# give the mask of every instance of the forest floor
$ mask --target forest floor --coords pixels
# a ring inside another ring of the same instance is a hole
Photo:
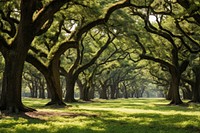
[[[48,99],[40,99],[24,98],[23,100],[24,104],[30,107],[37,109],[37,111],[33,112],[22,113],[15,115],[10,115],[0,114],[0,133],[200,133],[200,105],[191,103],[184,106],[171,106],[167,104],[170,102],[163,99],[126,99],[106,100],[102,100],[96,99],[91,102],[84,102],[74,103],[62,108],[55,106],[46,107],[44,106],[48,101]]]

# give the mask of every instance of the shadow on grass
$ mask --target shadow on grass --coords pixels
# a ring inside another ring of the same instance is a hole
[[[15,127],[15,126],[20,124],[22,125],[37,124],[42,124],[46,123],[46,120],[45,120],[38,118],[34,118],[30,116],[25,113],[20,113],[18,114],[2,114],[2,121],[5,120],[3,121],[5,122],[0,122],[0,132],[3,132],[1,133],[5,132],[5,133],[9,131],[10,133]]]
[[[163,111],[161,110],[168,111],[173,111],[171,110],[178,111],[189,111],[187,112],[194,111],[199,111],[200,109],[200,104],[196,104],[190,103],[185,102],[183,105],[169,105],[170,101],[168,101],[164,99],[151,99],[145,98],[147,99],[124,99],[127,101],[125,102],[118,99],[114,100],[106,100],[94,101],[93,103],[89,103],[88,106],[98,106],[99,108],[103,107],[102,108],[106,107],[113,108],[119,108],[136,109],[143,109],[152,110]],[[160,103],[157,102],[159,101]]]
[[[7,123],[0,123],[0,128],[1,126],[0,132],[8,131],[13,128],[17,125],[25,125],[21,128],[17,128],[12,132],[21,133],[48,133],[52,132],[61,133],[199,133],[200,131],[199,125],[200,121],[197,117],[193,116],[188,116],[177,114],[179,115],[167,115],[151,113],[143,113],[125,114],[127,115],[120,114],[116,114],[109,111],[103,111],[103,115],[99,115],[94,117],[87,115],[75,115],[82,118],[81,123],[86,124],[83,126],[79,126],[80,123],[76,125],[69,125],[74,122],[72,118],[71,123],[65,123],[70,117],[61,116],[64,120],[60,121],[56,119],[52,120],[51,118],[47,120],[40,119],[31,117],[29,115],[23,114],[13,116],[13,115],[7,116],[15,119],[11,122]],[[63,126],[58,126],[51,122],[64,123]],[[37,128],[37,125],[47,125],[42,128]],[[27,126],[32,125],[32,128]],[[3,127],[6,130],[2,130]]]
[[[176,120],[175,121],[174,116],[167,116],[167,118],[162,116],[156,116],[156,119],[154,114],[146,114],[140,115],[142,114],[138,114],[129,119],[129,121],[124,120],[104,119],[102,121],[105,125],[105,132],[110,133],[112,132],[117,133],[156,133],[160,132],[165,133],[198,133],[200,132],[200,128],[196,125],[188,125],[184,127],[182,127],[176,124],[177,123],[181,123],[187,121],[183,119],[181,120]]]
[[[57,130],[60,132],[65,132],[69,130],[70,132],[71,133],[80,133],[78,132],[85,133],[135,133],[200,133],[200,126],[193,123],[190,123],[190,119],[191,119],[197,123],[200,123],[200,120],[194,117],[179,115],[176,116],[172,115],[167,115],[167,116],[159,114],[135,114],[133,115],[125,116],[128,117],[123,120],[123,117],[118,115],[113,115],[112,118],[103,117],[99,117],[90,119],[87,120],[89,121],[93,121],[93,123],[88,124],[84,129],[82,128],[75,127],[68,129],[70,128],[64,128]],[[188,123],[185,125],[181,123]]]
[[[84,126],[84,127],[76,125],[70,126],[66,124],[65,126],[55,128],[53,125],[50,127],[44,130],[45,129],[38,129],[40,130],[32,129],[31,131],[27,129],[24,129],[16,130],[16,132],[23,132],[21,131],[28,133],[32,132],[37,133],[41,132],[42,133],[56,132],[61,133],[198,133],[200,132],[200,128],[196,125],[192,123],[190,124],[185,125],[185,126],[180,123],[184,123],[192,119],[194,120],[192,121],[196,121],[199,123],[200,121],[194,117],[186,117],[181,115],[177,116],[171,115],[166,116],[158,114],[137,114],[133,115],[128,115],[126,119],[120,118],[122,116],[114,115],[110,118],[106,117],[87,117],[83,120],[89,123]]]
[[[48,133],[52,132],[65,133],[200,133],[200,120],[199,115],[193,115],[194,111],[199,111],[199,107],[189,109],[190,105],[186,106],[169,106],[166,100],[160,99],[129,99],[124,101],[118,100],[105,100],[95,101],[91,103],[75,103],[70,105],[74,106],[69,110],[75,114],[81,113],[75,117],[63,115],[57,116],[53,115],[45,120],[39,119],[35,119],[27,117],[23,117],[22,121],[20,117],[16,117],[12,122],[5,123],[0,123],[0,127],[4,127],[8,130],[9,128],[13,128],[17,125],[24,125],[20,128],[16,128],[12,132],[23,133]],[[89,115],[80,115],[83,114],[98,114],[94,117]],[[44,127],[37,128],[37,127],[43,125]],[[125,112],[127,108],[130,112]],[[0,132],[5,131],[0,128]],[[169,111],[174,112],[171,115]],[[37,103],[34,105],[42,105]],[[67,111],[66,109],[61,111]],[[189,112],[186,115],[185,112]],[[28,124],[31,127],[27,127]],[[157,102],[160,100],[162,102]]]

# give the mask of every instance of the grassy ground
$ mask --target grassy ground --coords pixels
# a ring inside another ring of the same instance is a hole
[[[23,101],[27,106],[36,108],[39,112],[28,113],[21,115],[11,115],[9,116],[1,115],[0,122],[0,133],[14,132],[15,133],[27,133],[31,132],[36,133],[50,133],[54,132],[59,133],[200,133],[200,105],[192,104],[185,106],[171,106],[167,105],[169,101],[162,99],[129,99],[107,100],[94,100],[94,102],[76,103],[69,105],[71,106],[66,108],[48,107],[43,107],[44,104],[48,102],[47,100],[35,99],[24,99]]]

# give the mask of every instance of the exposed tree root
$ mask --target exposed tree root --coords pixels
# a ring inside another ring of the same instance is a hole
[[[49,102],[44,106],[58,105],[56,106],[67,106],[65,105],[67,104],[62,101],[51,101]]]
[[[171,105],[182,105],[184,103],[182,101],[174,102],[176,101],[172,101],[168,104]]]
[[[15,114],[22,112],[30,112],[37,111],[35,109],[28,107],[27,107],[23,105],[18,105],[20,106],[1,106],[0,109],[2,112],[7,113],[15,113],[13,114],[17,113]]]

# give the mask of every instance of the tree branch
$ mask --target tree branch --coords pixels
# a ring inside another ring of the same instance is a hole
[[[16,19],[12,18],[11,19],[10,13],[11,15],[11,11],[8,11],[7,15],[6,16],[2,10],[0,10],[0,13],[2,17],[2,21],[3,20],[9,23],[10,25],[10,30],[4,29],[3,27],[3,23],[1,20],[0,23],[1,23],[0,28],[1,31],[7,34],[11,37],[14,37],[16,33],[16,28],[15,23],[19,23]]]
[[[44,57],[47,58],[47,53],[44,52],[35,48],[36,47],[31,46],[30,49],[32,51],[40,57]]]
[[[53,1],[48,4],[48,5],[44,7],[36,14],[33,24],[33,26],[35,30],[35,34],[36,34],[40,31],[43,26],[48,20],[52,19],[54,14],[58,11],[59,11],[62,6],[67,3],[71,1],[72,0],[53,0]]]
[[[53,58],[59,58],[67,49],[72,48],[77,48],[78,46],[77,42],[75,41],[64,41],[64,42],[54,45],[54,47],[52,47],[50,52],[49,53],[47,58],[51,60]]]
[[[197,6],[198,10],[197,9],[193,9],[189,14],[190,14],[190,16],[194,18],[199,25],[200,23],[200,15],[197,11],[199,10],[199,6],[198,8]],[[187,10],[192,9],[191,6],[192,6],[189,0],[177,0],[178,3]]]
[[[10,49],[10,47],[5,38],[1,36],[0,37],[0,50],[2,53],[4,57],[5,55],[6,54],[8,49]]]
[[[178,21],[176,21],[175,20],[176,26],[183,34],[186,38],[187,38],[194,44],[198,47],[199,47],[199,50],[192,51],[194,52],[198,51],[199,53],[200,49],[200,44],[198,43],[189,36],[181,27]],[[189,47],[188,45],[186,48]]]
[[[102,18],[100,18],[96,20],[91,22],[84,26],[79,30],[77,31],[79,32],[75,33],[75,40],[80,40],[81,36],[88,31],[94,27],[98,25],[105,24],[109,19],[109,18],[111,15],[115,10],[129,6],[131,6],[130,0],[125,0],[122,2],[120,2],[114,5],[108,9],[104,17]]]
[[[150,56],[142,54],[139,56],[143,59],[150,60],[164,65],[168,67],[169,68],[173,67],[173,65],[161,59]]]
[[[77,74],[77,76],[83,71],[95,63],[95,62],[100,56],[103,52],[108,46],[115,38],[113,37],[112,39],[110,36],[104,46],[102,46],[98,52],[96,54],[89,62],[78,69],[75,73],[76,76]]]
[[[47,67],[36,58],[32,55],[30,54],[28,54],[26,58],[26,61],[31,64],[38,70],[42,73],[47,73],[48,72]]]

